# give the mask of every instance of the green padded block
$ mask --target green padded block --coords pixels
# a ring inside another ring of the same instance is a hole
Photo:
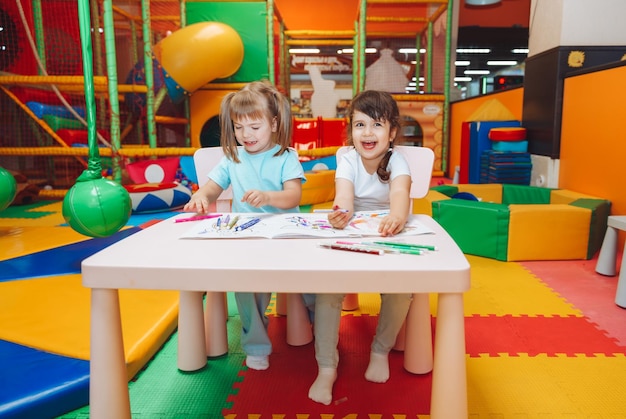
[[[64,118],[52,115],[44,115],[42,119],[50,126],[52,130],[56,132],[60,129],[68,129],[83,130],[87,128],[79,121],[75,119]]]
[[[552,189],[540,187],[522,185],[508,184],[503,184],[502,187],[503,188],[502,203],[507,204],[550,204],[550,193]]]
[[[432,187],[430,189],[441,193],[449,197],[451,197],[457,193],[458,193],[458,187],[450,185],[440,185]]]
[[[215,83],[244,83],[264,79],[269,79],[269,52],[267,34],[267,6],[265,1],[247,2],[225,2],[219,1],[217,2],[186,2],[186,15],[188,24],[211,21],[221,22],[230,26],[239,34],[244,45],[244,56],[242,64],[238,71],[231,76],[223,79],[214,80]]]
[[[434,201],[432,207],[433,218],[449,233],[464,253],[506,261],[508,253],[509,227],[509,207],[503,204],[472,201],[457,199]]]
[[[589,236],[589,240],[587,248],[587,259],[591,259],[601,247],[607,227],[608,216],[610,215],[611,205],[611,201],[600,199],[582,198],[572,202],[568,205],[590,209],[592,213],[590,223]]]

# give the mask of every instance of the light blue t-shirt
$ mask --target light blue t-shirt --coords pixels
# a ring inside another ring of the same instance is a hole
[[[233,196],[232,207],[232,212],[262,212],[266,213],[299,212],[299,205],[289,209],[281,209],[270,206],[256,208],[240,200],[246,191],[253,189],[264,191],[283,191],[283,183],[289,180],[298,179],[305,181],[304,171],[299,161],[297,152],[289,149],[279,156],[274,156],[281,146],[275,145],[271,150],[258,154],[249,154],[242,146],[238,147],[238,156],[241,163],[236,163],[225,156],[215,168],[207,176],[225,190],[232,185]]]

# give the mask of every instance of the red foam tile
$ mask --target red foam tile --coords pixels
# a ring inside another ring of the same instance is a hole
[[[342,317],[339,348],[340,354],[340,363],[333,393],[335,402],[327,406],[311,401],[308,397],[308,389],[316,377],[317,369],[313,343],[299,347],[288,346],[285,342],[286,318],[273,316],[269,330],[274,347],[270,360],[270,369],[263,371],[247,370],[243,372],[244,379],[238,386],[238,393],[228,399],[233,402],[232,408],[222,410],[223,415],[236,413],[238,418],[261,414],[265,418],[277,413],[289,417],[304,413],[316,418],[323,414],[334,414],[336,418],[358,413],[382,414],[385,418],[393,414],[414,416],[428,413],[430,409],[431,375],[413,375],[403,369],[403,353],[393,351],[390,355],[391,379],[383,385],[365,381],[364,374],[369,358],[370,346],[377,322],[377,317],[348,315]]]
[[[474,316],[466,318],[466,352],[473,357],[477,357],[481,354],[496,356],[502,352],[513,356],[520,353],[526,353],[530,356],[541,354],[552,356],[563,353],[567,356],[603,354],[609,356],[626,351],[626,347],[619,345],[615,339],[607,337],[606,333],[598,328],[585,317],[570,316],[566,317],[522,316],[516,317],[508,315],[500,317],[492,316]]]

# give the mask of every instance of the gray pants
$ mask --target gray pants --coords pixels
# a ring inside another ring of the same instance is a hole
[[[317,294],[315,300],[314,330],[316,359],[319,368],[337,368],[339,357],[337,348],[339,337],[339,331],[343,294]],[[387,354],[395,344],[396,338],[406,318],[412,298],[412,294],[381,294],[381,307],[375,336],[371,346],[371,351],[380,354]]]

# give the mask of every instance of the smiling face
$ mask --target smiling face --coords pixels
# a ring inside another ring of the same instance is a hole
[[[351,134],[352,142],[367,167],[367,161],[376,166],[389,149],[397,131],[397,128],[391,128],[390,122],[386,120],[376,120],[364,113],[359,111],[355,111],[352,117],[351,126]]]
[[[276,132],[277,126],[275,121],[270,122],[267,118],[254,118],[244,117],[239,119],[233,118],[233,126],[236,139],[239,144],[243,146],[248,153],[253,154],[261,153],[270,149],[274,146],[273,137],[273,133]]]

